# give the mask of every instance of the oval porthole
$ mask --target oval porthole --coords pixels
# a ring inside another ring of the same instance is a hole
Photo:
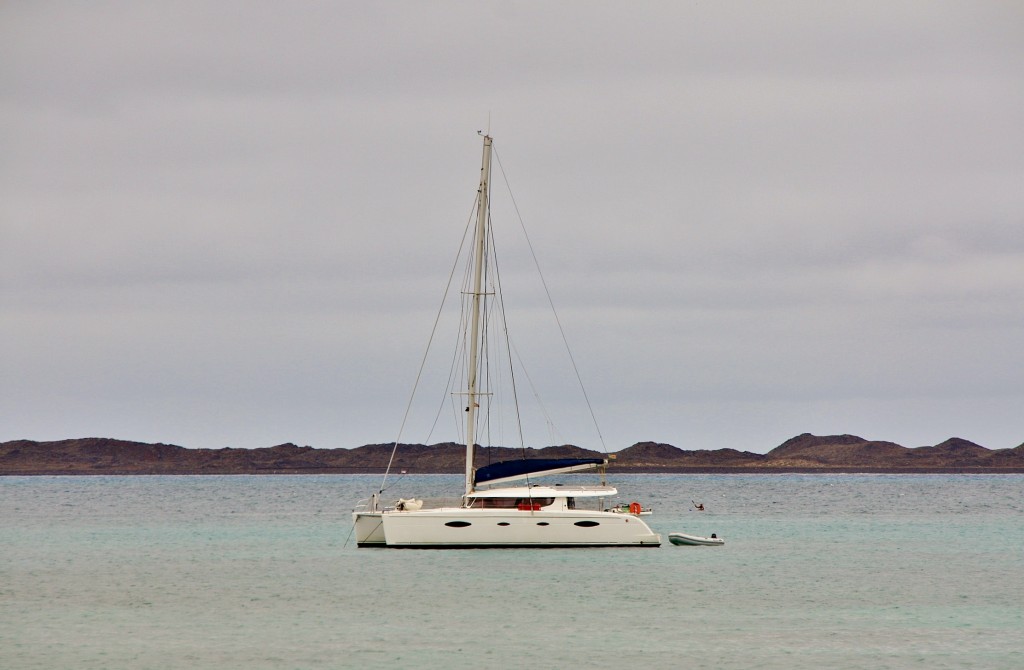
[[[589,520],[585,520],[583,521],[575,522],[574,526],[585,527],[594,527],[600,525],[600,523],[595,521]]]
[[[460,521],[452,521],[445,523],[445,526],[450,527],[457,528],[461,528],[470,526],[471,524],[470,522]]]
[[[508,522],[500,522],[496,525],[501,526],[508,526],[511,524]]]
[[[546,526],[550,525],[549,522],[538,522],[537,525],[540,526]]]

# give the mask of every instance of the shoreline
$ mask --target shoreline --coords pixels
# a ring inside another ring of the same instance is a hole
[[[989,467],[936,467],[914,468],[879,467],[743,467],[677,467],[658,468],[625,468],[609,472],[609,477],[619,475],[694,474],[735,474],[740,475],[763,474],[857,475],[864,474],[894,475],[911,474],[950,474],[969,475],[1024,474],[1024,467],[993,468]],[[136,470],[115,468],[91,470],[59,469],[45,469],[0,472],[0,477],[84,476],[252,476],[347,475],[385,475],[385,470],[374,468],[362,469],[349,467],[337,468],[278,468],[222,470]],[[420,472],[406,472],[398,476],[421,475],[459,475],[464,473],[453,471],[424,471]]]
[[[383,474],[390,468],[391,473],[464,474],[465,447],[449,441],[432,445],[383,443],[351,448],[320,449],[288,443],[264,448],[191,449],[164,443],[145,443],[107,438],[83,438],[46,442],[19,440],[0,443],[0,476],[181,475]],[[907,448],[892,442],[867,440],[853,435],[816,436],[806,433],[792,438],[765,454],[724,448],[715,450],[683,450],[666,443],[640,442],[613,453],[601,453],[571,445],[518,449],[492,446],[478,449],[474,465],[526,459],[606,459],[610,475],[635,474],[1024,474],[1024,444],[1011,449],[991,450],[961,438],[952,438],[933,446]]]

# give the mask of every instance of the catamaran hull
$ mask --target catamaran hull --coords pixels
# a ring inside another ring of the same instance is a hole
[[[385,512],[382,517],[386,546],[390,548],[556,548],[579,547],[658,547],[662,539],[638,518],[627,515],[598,512],[556,512],[452,508],[411,512]]]
[[[354,531],[357,547],[382,547],[386,546],[381,512],[353,512]]]

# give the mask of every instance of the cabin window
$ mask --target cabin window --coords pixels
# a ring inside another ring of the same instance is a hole
[[[555,502],[553,497],[548,497],[542,498],[538,497],[530,498],[528,497],[504,498],[477,497],[472,499],[469,506],[473,508],[496,509],[537,509],[551,505]]]
[[[506,527],[504,526],[508,526],[511,524],[508,522],[500,522],[496,525]]]
[[[482,497],[478,497],[471,500],[469,507],[475,508],[498,509],[516,509],[524,505],[534,508],[549,506],[554,503],[554,497],[548,497],[543,498],[537,497],[498,498]]]
[[[540,526],[546,526],[550,525],[549,522],[538,522],[537,525]]]
[[[525,497],[516,499],[516,505],[530,505],[542,507],[550,506],[554,502],[554,498],[536,498],[538,497],[530,498]]]
[[[461,528],[470,526],[471,524],[470,522],[462,521],[453,521],[449,522],[446,522],[444,526],[456,528]]]
[[[517,498],[475,498],[471,504],[471,507],[493,509],[516,509]]]
[[[574,509],[576,508],[575,499],[571,497],[570,497],[568,498],[567,499],[567,509]]]
[[[574,526],[585,527],[594,527],[600,525],[600,523],[595,521],[587,520],[575,522]]]

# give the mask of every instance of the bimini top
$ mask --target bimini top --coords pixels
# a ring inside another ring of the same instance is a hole
[[[595,469],[607,464],[607,460],[602,458],[569,458],[567,459],[521,459],[496,463],[482,467],[476,470],[475,483],[479,485],[485,484],[490,485],[519,480],[527,478]]]

